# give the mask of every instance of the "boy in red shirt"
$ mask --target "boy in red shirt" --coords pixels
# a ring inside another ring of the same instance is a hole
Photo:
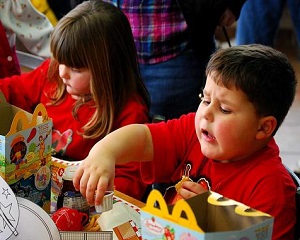
[[[186,199],[207,190],[201,184],[197,183],[200,178],[206,181],[211,190],[230,198],[267,213],[275,217],[273,235],[273,239],[294,239],[294,234],[296,218],[295,199],[296,188],[289,174],[282,163],[277,146],[274,139],[274,135],[283,121],[295,97],[296,81],[294,70],[284,55],[272,48],[260,45],[244,45],[220,50],[213,55],[208,64],[206,72],[207,79],[203,94],[202,100],[196,113],[191,113],[180,118],[155,124],[141,125],[130,125],[111,133],[93,147],[88,156],[82,163],[75,176],[74,185],[91,202],[100,203],[106,189],[113,189],[115,163],[121,164],[131,161],[141,161],[141,176],[146,183],[163,182],[174,184],[181,180],[183,172],[188,176],[190,181],[184,181],[178,191],[179,196]],[[98,191],[94,200],[94,190]]]

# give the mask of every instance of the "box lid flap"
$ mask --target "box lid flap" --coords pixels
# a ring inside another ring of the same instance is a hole
[[[7,135],[5,134],[9,131],[10,127],[13,117],[13,112],[12,107],[6,100],[4,95],[0,90],[0,116],[1,114],[0,123],[0,134],[3,135]]]

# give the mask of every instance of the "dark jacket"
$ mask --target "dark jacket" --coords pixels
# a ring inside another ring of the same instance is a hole
[[[201,58],[209,56],[215,50],[214,37],[215,32],[218,25],[221,17],[225,10],[228,8],[233,12],[237,20],[239,17],[241,9],[246,0],[177,0],[178,3],[182,11],[188,26],[192,42],[192,47],[196,55]]]

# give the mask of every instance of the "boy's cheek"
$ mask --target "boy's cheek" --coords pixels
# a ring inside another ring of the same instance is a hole
[[[200,107],[199,107],[196,113],[195,118],[195,129],[197,133],[198,138],[199,137],[198,133],[200,133],[200,126],[201,114]]]

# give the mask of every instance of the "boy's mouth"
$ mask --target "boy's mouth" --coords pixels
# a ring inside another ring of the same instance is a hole
[[[210,135],[208,131],[204,129],[201,129],[201,133],[203,134],[206,139],[215,140],[216,138],[214,136]]]

